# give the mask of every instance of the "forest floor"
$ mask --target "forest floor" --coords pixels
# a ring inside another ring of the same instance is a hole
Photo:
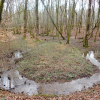
[[[73,45],[69,44],[68,45],[64,44],[59,44],[58,42],[52,41],[48,41],[31,39],[27,39],[25,40],[21,39],[17,38],[19,39],[14,40],[9,43],[1,43],[0,50],[2,54],[0,55],[4,56],[3,61],[4,62],[2,68],[3,66],[3,69],[1,68],[3,70],[5,67],[9,69],[9,68],[13,68],[13,63],[10,67],[9,63],[8,58],[9,60],[9,56],[11,56],[14,51],[22,51],[23,55],[23,58],[19,61],[17,62],[19,66],[18,69],[21,75],[22,75],[29,79],[33,80],[37,82],[43,82],[41,83],[50,82],[61,82],[71,81],[71,80],[80,78],[85,77],[89,77],[95,73],[99,71],[97,67],[92,65],[90,62],[85,59],[86,58],[81,55],[85,52],[83,51]],[[1,59],[1,63],[2,65],[2,61]],[[24,52],[26,53],[23,53]]]
[[[61,38],[62,44],[59,44],[57,38],[53,39],[54,38],[46,36],[42,37],[38,37],[40,38],[37,40],[32,39],[28,38],[26,40],[22,40],[19,35],[14,36],[11,34],[12,39],[11,40],[10,42],[6,42],[7,39],[4,36],[2,40],[4,41],[0,42],[0,58],[3,58],[3,61],[6,63],[4,64],[6,67],[7,66],[5,57],[10,56],[11,52],[16,51],[14,50],[19,50],[23,52],[25,52],[28,50],[30,51],[24,54],[23,55],[23,59],[21,59],[18,63],[20,67],[18,69],[22,75],[26,76],[27,78],[35,80],[37,82],[46,82],[57,81],[61,82],[70,81],[70,80],[79,78],[84,77],[88,77],[99,71],[99,70],[88,61],[85,60],[85,58],[82,58],[82,53],[83,53],[90,50],[97,51],[99,51],[100,49],[100,39],[98,36],[97,38],[97,42],[94,42],[94,38],[91,38],[89,41],[89,47],[87,48],[82,47],[82,40],[79,39],[82,35],[78,35],[80,36],[75,39],[74,39],[73,35],[71,36],[69,45],[67,44],[66,46],[66,40],[62,40]],[[14,94],[10,92],[6,91],[0,90],[0,100],[35,100],[33,99],[40,100],[65,100],[83,100],[81,99],[88,100],[99,100],[100,98],[100,93],[99,95],[100,89],[100,85],[97,85],[91,88],[80,92],[76,92],[70,95],[66,96],[57,96],[39,95],[30,97],[24,96],[20,94]],[[100,56],[98,53],[97,59],[99,60]],[[4,66],[0,69],[4,70]]]

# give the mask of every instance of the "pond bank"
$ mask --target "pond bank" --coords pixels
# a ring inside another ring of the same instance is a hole
[[[0,82],[0,87],[6,90],[8,90],[15,93],[22,93],[22,94],[24,93],[29,95],[38,94],[54,95],[67,95],[71,93],[74,93],[76,91],[80,91],[88,88],[91,87],[95,84],[99,84],[100,82],[100,73],[97,73],[90,77],[83,78],[79,79],[73,80],[70,82],[60,83],[56,82],[44,84],[43,82],[43,84],[34,82],[35,81],[28,80],[28,79],[21,76],[17,70],[13,69],[9,70],[7,70],[1,75]],[[94,54],[92,51],[87,54],[86,59],[87,59],[95,65],[99,67],[97,68],[100,68],[100,63],[94,58]],[[15,55],[17,54],[17,56],[16,56],[18,60],[21,56],[22,57],[21,53],[18,52],[18,53],[15,53]]]

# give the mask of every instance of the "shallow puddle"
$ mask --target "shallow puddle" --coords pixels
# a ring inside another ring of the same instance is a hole
[[[96,74],[95,74],[89,78],[83,78],[71,81],[72,82],[67,82],[60,84],[56,82],[51,84],[41,84],[40,88],[39,89],[39,93],[45,94],[56,95],[66,95],[72,93],[76,91],[80,91],[84,89],[86,89],[93,86],[95,84],[96,84],[100,83],[100,74],[98,73]]]
[[[13,69],[9,70],[5,70],[1,76],[0,79],[0,87],[6,90],[13,91],[11,92],[17,93],[19,92],[28,94],[29,95],[38,94],[42,93],[40,94],[56,95],[66,95],[72,93],[76,91],[80,91],[84,89],[86,89],[93,86],[95,84],[96,84],[100,83],[100,73],[97,73],[92,76],[89,78],[84,78],[73,80],[70,82],[60,83],[56,82],[49,84],[51,83],[44,84],[46,83],[41,84],[40,82],[40,84],[33,81],[29,80],[26,78],[21,76],[17,70]],[[87,53],[86,58],[88,60],[95,65],[100,69],[100,62],[99,62],[94,58],[94,54],[93,51],[89,51],[91,52]],[[22,54],[19,52],[15,53],[15,58],[18,59],[22,57]]]
[[[15,93],[22,92],[20,93],[25,93],[29,95],[38,94],[37,90],[38,86],[38,84],[33,81],[29,80],[28,79],[23,77],[23,79],[20,74],[19,76],[19,72],[16,70],[12,69],[8,71],[6,71],[1,75],[0,82],[0,87],[1,87],[6,90],[9,90]]]
[[[22,52],[17,51],[19,52],[15,52],[14,54],[15,58],[18,58],[16,59],[21,58],[23,57],[21,53]]]

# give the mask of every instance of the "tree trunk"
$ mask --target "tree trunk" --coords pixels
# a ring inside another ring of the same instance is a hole
[[[0,3],[0,22],[1,24],[2,17],[3,5],[5,1],[6,0],[1,0]]]
[[[24,33],[23,37],[26,38],[27,26],[27,4],[28,0],[25,0],[25,4],[24,15]]]
[[[59,22],[58,18],[59,20],[59,14],[58,16],[59,12],[59,0],[58,1],[56,5],[56,25],[59,30],[58,20]],[[57,29],[56,30],[56,36],[58,37],[59,41],[59,43],[61,43],[60,36]]]
[[[67,33],[67,39],[66,44],[69,44],[70,40],[71,32],[74,26],[74,22],[75,12],[75,7],[76,3],[75,5],[75,0],[73,0],[72,13],[70,7],[70,1],[69,4],[69,15],[70,15],[68,20]],[[71,15],[70,13],[71,11]]]
[[[99,6],[98,13],[98,29],[100,26],[100,0],[98,2]],[[99,38],[100,36],[100,31],[99,33]]]
[[[79,29],[79,33],[81,33],[82,21],[83,12],[84,8],[83,4],[83,0],[82,1],[82,7],[81,14],[79,20],[79,26],[78,24],[79,28],[78,31]]]
[[[65,0],[65,31],[67,28],[67,0]]]
[[[36,34],[38,37],[39,31],[39,23],[38,10],[38,0],[34,1],[36,2],[36,13],[35,11],[36,15]]]
[[[44,7],[46,10],[51,20],[51,21],[55,27],[57,31],[58,31],[61,36],[64,41],[65,39],[63,35],[62,35],[55,23],[53,19],[52,18],[52,17],[47,9],[47,8],[44,3],[44,0],[41,0],[41,1],[44,6]]]
[[[47,12],[47,22],[46,33],[48,37],[49,34],[49,17]],[[50,0],[48,0],[47,9],[48,10],[49,10],[48,7],[49,9]]]
[[[87,19],[86,32],[84,39],[83,44],[84,47],[88,47],[88,39],[90,27],[90,23],[91,11],[91,6],[92,0],[89,0],[88,13]]]

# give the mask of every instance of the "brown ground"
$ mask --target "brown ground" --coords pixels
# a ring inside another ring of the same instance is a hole
[[[10,92],[6,91],[4,91],[0,90],[0,100],[35,100],[33,99],[38,100],[100,100],[100,83],[99,85],[95,85],[95,86],[91,88],[80,92],[76,92],[70,95],[62,97],[63,96],[57,97],[52,97],[44,95],[45,96],[37,96],[29,97],[17,94],[14,94]],[[82,42],[79,42],[82,40],[78,38],[83,37],[84,33],[84,30],[82,30],[83,35],[81,34],[78,35],[76,40],[75,38],[74,40],[74,36],[72,35],[70,39],[70,44],[72,44],[80,49],[85,51],[92,50],[100,50],[100,39],[98,36],[97,38],[97,42],[93,42],[94,40],[94,38],[91,38],[89,41],[89,47],[90,48],[86,49],[83,47],[82,46]],[[47,41],[56,41],[58,42],[58,39],[54,39],[54,40],[52,39],[54,38],[45,36],[43,37],[38,37],[40,38]],[[63,43],[66,43],[66,40],[62,40]],[[74,34],[74,31],[71,33]]]
[[[75,37],[75,33],[76,35],[75,30],[76,29],[72,30],[72,31],[70,39],[70,44],[71,44],[81,49],[82,50],[83,49],[84,51],[84,49],[88,50],[86,49],[91,50],[100,50],[100,37],[99,36],[100,28],[98,34],[96,38],[96,42],[94,42],[95,32],[97,31],[94,31],[93,36],[93,37],[89,39],[89,47],[87,48],[83,47],[83,42],[82,41],[85,33],[84,29],[85,31],[84,27],[82,30],[81,28],[81,33],[77,35],[76,40]],[[57,37],[54,37],[54,40],[53,37],[44,36],[39,38],[47,41],[54,41],[59,42]],[[61,42],[65,44],[66,44],[66,40],[63,40],[61,37]],[[62,35],[65,37],[66,37],[66,34]]]

